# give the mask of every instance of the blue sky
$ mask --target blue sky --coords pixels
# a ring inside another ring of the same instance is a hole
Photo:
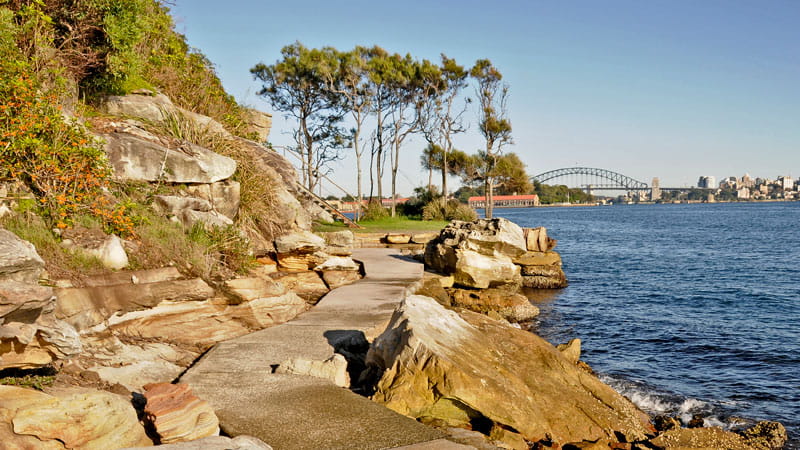
[[[297,40],[312,48],[329,45],[342,49],[377,44],[391,51],[437,61],[442,52],[468,66],[480,58],[488,58],[500,69],[510,86],[509,110],[516,145],[507,149],[519,154],[532,174],[574,165],[608,168],[649,183],[652,177],[660,177],[662,186],[694,185],[700,175],[739,176],[747,172],[755,176],[800,175],[800,1],[659,1],[584,1],[562,2],[522,1],[339,1],[266,2],[251,0],[177,0],[172,8],[178,30],[188,36],[189,44],[202,50],[215,64],[227,90],[243,103],[272,113],[270,105],[253,94],[260,88],[248,71],[256,62],[274,63],[282,47]],[[418,166],[418,156],[425,143],[420,138],[410,141],[401,162],[400,191],[405,194],[428,179]],[[333,179],[354,191],[354,161],[349,158],[335,165]],[[270,141],[279,145],[288,143],[290,124],[277,115]],[[460,148],[473,153],[482,144],[474,126],[456,141]]]

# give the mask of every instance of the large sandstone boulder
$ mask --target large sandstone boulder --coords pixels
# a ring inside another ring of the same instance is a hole
[[[420,420],[453,426],[472,427],[505,441],[519,442],[518,436],[532,442],[547,440],[560,445],[590,441],[617,442],[621,439],[631,442],[642,439],[652,430],[646,415],[618,393],[562,356],[561,352],[539,337],[475,313],[465,312],[460,316],[427,297],[411,296],[402,302],[385,332],[374,341],[367,358],[367,365],[383,372],[372,399],[400,413]]]
[[[0,229],[0,282],[8,280],[30,283],[37,283],[40,275],[44,267],[44,262],[31,243],[21,239],[14,234],[4,229]]]
[[[174,148],[170,148],[156,136],[128,124],[118,124],[110,132],[100,135],[106,142],[105,149],[114,170],[114,175],[117,179],[155,182],[158,181],[174,183],[214,183],[231,177],[236,169],[236,162],[232,159],[218,154],[201,146],[189,143],[183,143]]]
[[[280,236],[275,239],[275,247],[278,254],[295,253],[311,253],[325,249],[325,240],[321,237],[314,234],[308,231],[299,231],[293,233]]]
[[[0,385],[0,441],[4,448],[89,449],[115,449],[134,446],[148,446],[152,445],[137,417],[137,413],[129,401],[118,395],[107,392],[72,388],[49,394],[22,388]]]
[[[216,415],[210,405],[193,394],[189,385],[184,383],[177,384],[165,383],[156,383],[145,386],[144,396],[146,400],[144,411],[147,422],[151,424],[158,435],[161,444],[168,444],[195,440],[219,434],[219,422]]]
[[[467,287],[484,288],[507,284],[519,288],[520,281],[519,268],[514,266],[513,259],[522,255],[527,251],[522,229],[514,223],[502,218],[495,219],[482,219],[471,222],[453,221],[444,228],[436,238],[428,242],[424,256],[426,266],[443,274],[455,276],[455,282]]]

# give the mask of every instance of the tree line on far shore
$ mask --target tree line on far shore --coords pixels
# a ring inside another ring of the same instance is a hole
[[[490,204],[495,189],[530,191],[530,183],[524,173],[524,166],[516,155],[503,153],[504,148],[513,142],[507,108],[509,88],[500,71],[487,59],[479,59],[469,69],[443,54],[438,63],[389,52],[377,46],[340,51],[332,47],[310,48],[296,42],[281,49],[281,58],[270,66],[259,62],[250,72],[263,84],[258,94],[269,100],[275,110],[296,121],[291,149],[301,160],[301,175],[304,185],[311,191],[329,170],[328,163],[341,158],[342,149],[352,148],[355,154],[357,178],[357,199],[364,199],[363,158],[368,155],[369,198],[383,198],[387,164],[391,198],[397,198],[396,181],[405,140],[413,134],[421,135],[428,144],[421,163],[429,172],[428,192],[433,192],[433,170],[441,173],[440,196],[448,197],[447,178],[449,174],[458,175],[471,186],[481,186]],[[478,130],[486,144],[475,155],[468,155],[456,149],[452,139],[468,129],[464,114],[472,103],[477,104]],[[474,89],[474,101],[465,94],[471,84]],[[487,218],[492,216],[491,205],[486,211]],[[393,201],[392,216],[397,212]]]

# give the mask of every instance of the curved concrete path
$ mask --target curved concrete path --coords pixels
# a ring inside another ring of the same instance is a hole
[[[461,445],[443,440],[440,432],[394,412],[346,389],[338,387],[327,380],[305,376],[272,373],[274,367],[290,358],[325,360],[344,349],[366,344],[365,336],[370,339],[382,331],[396,306],[421,279],[424,266],[402,256],[393,249],[355,249],[353,257],[365,263],[366,277],[354,283],[331,291],[314,308],[285,324],[269,328],[218,344],[181,377],[181,381],[189,383],[197,395],[210,403],[219,417],[222,430],[232,436],[243,434],[254,435],[278,450],[291,449],[380,449],[407,446],[411,448],[464,449]]]

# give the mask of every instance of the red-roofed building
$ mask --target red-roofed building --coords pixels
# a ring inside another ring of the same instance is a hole
[[[540,204],[538,195],[534,194],[529,195],[497,195],[493,196],[493,201],[494,207],[526,207],[539,206]],[[485,208],[486,204],[486,198],[482,196],[469,197],[468,202],[472,208]]]

